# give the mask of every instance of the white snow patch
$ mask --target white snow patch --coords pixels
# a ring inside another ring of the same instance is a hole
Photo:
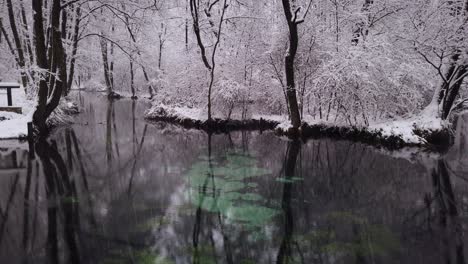
[[[418,129],[426,131],[439,131],[444,129],[447,125],[446,121],[444,121],[437,117],[431,116],[432,111],[427,111],[418,116],[411,118],[392,121],[382,122],[384,123],[370,125],[368,129],[371,132],[381,132],[384,137],[396,136],[400,138],[407,143],[416,144],[422,144],[426,143],[424,139],[414,133]]]
[[[155,105],[144,114],[146,118],[169,117],[176,118],[180,120],[188,119],[202,121],[206,121],[207,119],[206,113],[200,109],[195,108],[183,107],[176,106],[176,107],[169,106],[162,104]]]
[[[0,139],[14,139],[23,138],[27,136],[27,123],[31,122],[35,107],[35,102],[26,99],[23,87],[19,89],[12,89],[13,107],[22,107],[22,114],[13,113],[9,112],[0,112],[0,116],[5,118],[8,120],[0,121]],[[7,106],[6,92],[0,92],[0,106]]]
[[[1,127],[0,130],[0,139],[13,139],[22,138],[26,137],[28,133],[27,130],[27,123],[32,121],[32,113],[29,115],[20,115],[20,117],[9,120],[3,121],[0,122]],[[1,116],[3,112],[0,112]]]
[[[282,132],[288,132],[292,127],[293,129],[293,127],[290,121],[288,120],[281,122],[277,127],[276,125],[276,129]]]

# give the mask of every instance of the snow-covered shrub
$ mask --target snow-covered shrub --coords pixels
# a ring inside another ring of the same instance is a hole
[[[220,111],[226,118],[230,119],[233,112],[236,108],[240,108],[241,112],[241,118],[245,118],[247,113],[248,108],[247,107],[249,103],[250,99],[250,93],[248,87],[231,79],[224,79],[224,78],[218,81],[216,88],[214,92],[213,101],[216,109]]]
[[[344,121],[351,125],[368,125],[370,120],[377,120],[383,118],[391,118],[413,113],[421,109],[425,103],[424,90],[429,88],[427,82],[429,75],[428,71],[418,65],[418,61],[413,59],[389,44],[382,42],[374,42],[364,46],[352,47],[336,52],[329,52],[329,60],[320,69],[314,77],[312,86],[306,94],[310,103],[308,111],[323,119],[335,118]],[[313,111],[309,108],[313,106]]]

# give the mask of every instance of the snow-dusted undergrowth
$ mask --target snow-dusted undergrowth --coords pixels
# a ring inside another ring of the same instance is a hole
[[[427,109],[419,115],[409,118],[376,123],[372,123],[367,126],[354,127],[341,123],[335,123],[331,121],[317,120],[310,116],[304,116],[303,121],[303,134],[320,133],[326,135],[331,133],[343,135],[344,139],[352,133],[354,138],[361,136],[381,142],[385,140],[400,143],[398,144],[417,145],[423,145],[428,144],[428,137],[436,133],[441,133],[449,128],[449,123],[439,118],[433,118]],[[145,119],[167,121],[183,124],[202,124],[207,122],[206,110],[202,109],[185,107],[174,107],[162,104],[154,104],[145,114]],[[251,118],[244,120],[233,118],[229,120],[218,118],[215,125],[220,125],[219,121],[232,122],[244,122],[261,120],[270,124],[281,134],[289,134],[292,128],[291,123],[286,116],[272,115],[252,115]]]

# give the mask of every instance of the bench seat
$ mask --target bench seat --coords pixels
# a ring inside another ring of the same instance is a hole
[[[9,107],[0,106],[0,112],[2,111],[7,112],[11,112],[19,114],[22,114],[22,107],[13,107],[9,106]]]

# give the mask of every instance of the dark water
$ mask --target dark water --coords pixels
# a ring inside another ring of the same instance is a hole
[[[83,94],[78,97],[84,113],[76,117],[76,125],[56,131],[48,140],[36,143],[34,153],[26,145],[0,145],[0,263],[242,263],[465,263],[468,256],[467,226],[468,206],[468,157],[466,137],[468,118],[460,118],[458,125],[459,132],[455,146],[448,154],[441,156],[407,152],[391,153],[358,143],[323,139],[304,143],[287,141],[268,133],[233,133],[229,135],[209,135],[196,131],[188,131],[169,126],[148,124],[141,118],[149,103],[125,100],[111,103],[96,94]]]

